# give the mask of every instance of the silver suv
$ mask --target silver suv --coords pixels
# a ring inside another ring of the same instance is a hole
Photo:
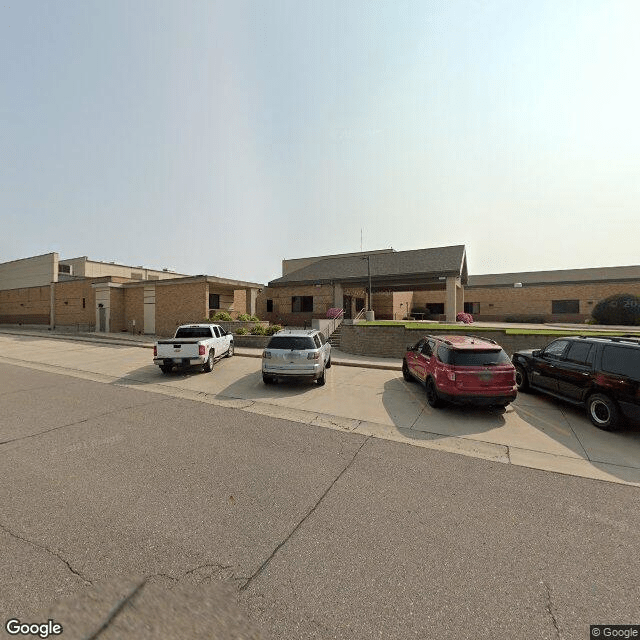
[[[273,335],[262,355],[262,369],[263,383],[268,384],[277,382],[279,378],[286,378],[305,377],[317,381],[318,385],[324,385],[326,376],[325,370],[331,367],[331,346],[325,339],[321,332],[317,330],[282,330]]]

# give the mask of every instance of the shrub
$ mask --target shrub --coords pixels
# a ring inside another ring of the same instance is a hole
[[[248,333],[248,329],[245,327],[240,327],[235,331],[236,335],[245,335]]]
[[[250,315],[246,313],[242,313],[244,314],[240,314],[237,318],[238,321],[242,321],[245,322],[250,321]]]
[[[212,319],[218,321],[232,321],[233,319],[231,315],[228,312],[222,311],[215,314]]]
[[[640,325],[640,297],[632,294],[614,294],[597,303],[592,312],[593,319],[599,324],[630,325]]]
[[[271,336],[272,335],[282,330],[282,326],[277,324],[275,325],[271,325],[265,328],[265,335]]]
[[[251,335],[266,335],[266,329],[264,326],[260,325],[255,325],[257,326],[252,327],[250,331]]]
[[[249,317],[249,321],[255,322],[259,322],[261,320],[255,315],[250,315]]]
[[[456,319],[458,322],[462,322],[465,324],[470,324],[474,322],[472,315],[468,313],[462,312],[461,312],[457,314]]]

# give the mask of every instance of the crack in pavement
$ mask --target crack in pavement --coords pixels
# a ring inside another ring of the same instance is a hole
[[[39,544],[15,533],[2,524],[0,522],[0,530],[4,531],[8,535],[16,539],[23,541],[36,548],[43,550],[62,561],[72,573],[80,578],[86,583],[90,585],[93,585],[92,581],[87,578],[80,572],[72,567],[70,563],[58,553],[47,547],[45,545]]]
[[[124,608],[129,604],[133,605],[135,599],[147,583],[148,578],[145,578],[122,599],[121,599],[109,613],[104,621],[97,630],[85,638],[85,640],[94,640],[100,636],[111,624]]]
[[[168,402],[169,398],[158,401],[159,400],[155,400],[145,403],[141,403],[115,409],[99,414],[93,415],[78,421],[58,426],[42,431],[22,436],[7,440],[0,441],[0,446],[46,434],[58,430],[68,427],[76,426],[98,418],[113,414],[118,412],[140,407],[146,406],[160,402]]]
[[[546,582],[542,581],[540,583],[544,586],[546,593],[546,603],[545,607],[547,612],[550,617],[556,632],[556,637],[561,638],[560,632],[557,620],[552,608],[551,594],[550,589]]]
[[[582,442],[573,428],[564,410],[560,407],[560,412],[563,418],[569,427],[574,436],[581,447],[584,453],[587,460],[591,461],[591,460]]]
[[[362,449],[373,436],[367,436],[355,452],[350,460],[307,513],[303,517],[286,537],[275,548],[269,556],[247,580],[244,584],[239,587],[239,592],[245,591],[250,585],[254,579],[260,575],[282,547],[286,544],[302,525],[316,510],[336,483],[351,466]]]

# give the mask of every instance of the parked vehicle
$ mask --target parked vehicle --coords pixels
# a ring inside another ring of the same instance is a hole
[[[640,337],[625,336],[621,337],[604,337],[577,336],[557,339],[543,349],[519,351],[513,354],[518,389],[522,391],[532,388],[572,403],[585,406],[592,423],[597,427],[606,430],[614,430],[621,425],[623,417],[640,420]]]
[[[331,346],[325,339],[322,333],[317,330],[282,330],[272,336],[262,355],[262,374],[264,384],[270,384],[282,379],[303,377],[313,379],[320,385],[324,385],[326,380],[326,369],[331,368]]]
[[[167,374],[175,367],[202,366],[205,372],[210,372],[213,368],[215,361],[224,356],[231,357],[234,352],[233,336],[225,331],[222,327],[216,324],[195,324],[178,326],[174,337],[170,339],[158,340],[154,347],[154,363],[158,365],[163,373]]]
[[[402,372],[405,380],[410,381],[417,380],[426,387],[427,400],[430,406],[436,408],[442,406],[445,402],[505,407],[516,398],[515,369],[504,350],[495,341],[474,336],[449,335],[439,336],[427,335],[413,346],[409,346],[403,360]]]

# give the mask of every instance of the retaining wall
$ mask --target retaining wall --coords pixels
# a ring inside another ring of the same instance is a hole
[[[507,353],[511,357],[515,351],[532,348],[542,348],[560,336],[527,334],[528,335],[512,335],[498,329],[490,331],[483,330],[473,331],[437,330],[432,327],[421,329],[408,329],[403,326],[357,325],[349,325],[343,323],[341,331],[340,350],[352,354],[385,357],[402,358],[406,351],[407,346],[415,344],[420,338],[427,334],[437,335],[446,334],[475,335],[479,337],[495,340]]]

